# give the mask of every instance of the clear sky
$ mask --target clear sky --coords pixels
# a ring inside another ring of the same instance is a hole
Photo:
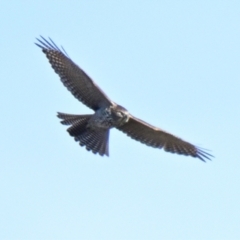
[[[1,104],[0,147],[0,239],[108,239],[167,239],[175,240],[202,239],[207,240],[240,239],[240,155],[239,151],[240,121],[240,1],[186,1],[135,1],[131,0],[115,1],[15,1],[1,1],[0,15],[1,81],[0,98]],[[64,87],[39,48],[33,44],[38,36],[50,37],[59,45],[64,47],[70,57],[90,75],[111,99],[128,109],[134,115],[146,121],[210,151],[216,157],[211,161],[204,163],[196,159],[167,153],[162,150],[150,148],[132,140],[116,129],[110,131],[110,158],[92,154],[74,142],[56,116],[57,111],[68,113],[84,114],[93,112],[76,100]]]

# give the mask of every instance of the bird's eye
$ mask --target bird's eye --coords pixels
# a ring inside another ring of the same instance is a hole
[[[118,111],[116,113],[118,117],[122,117],[123,116],[122,112]]]

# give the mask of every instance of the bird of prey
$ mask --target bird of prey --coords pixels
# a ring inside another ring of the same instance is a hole
[[[88,75],[77,65],[70,59],[64,49],[60,49],[51,39],[47,40],[41,36],[35,44],[41,48],[48,59],[52,67],[59,76],[62,82],[68,90],[72,93],[74,97],[93,110],[94,114],[81,115],[77,115],[61,113],[59,112],[57,116],[61,119],[62,124],[71,126],[67,130],[72,137],[74,137],[75,141],[79,142],[80,146],[85,146],[88,151],[92,151],[95,155],[97,153],[102,156],[109,155],[109,134],[111,128],[116,128],[126,134],[133,139],[152,147],[161,149],[162,148],[168,152],[194,157],[204,161],[213,157],[208,152],[161,129],[153,126],[133,116],[123,107],[112,101]]]

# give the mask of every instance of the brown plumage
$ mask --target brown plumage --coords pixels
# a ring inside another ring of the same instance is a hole
[[[107,96],[87,74],[70,59],[64,50],[57,47],[51,39],[47,40],[41,37],[35,45],[39,46],[47,57],[52,67],[59,76],[62,82],[73,95],[80,101],[96,112],[94,114],[82,115],[77,115],[58,113],[58,117],[63,120],[60,122],[65,125],[71,125],[67,130],[74,139],[79,142],[80,146],[85,146],[87,150],[100,154],[101,156],[105,155],[109,155],[109,130],[114,127],[125,133],[133,139],[152,147],[161,149],[162,147],[165,151],[198,158],[203,161],[213,156],[200,148],[158,128],[151,125],[131,115],[126,109],[110,100]]]

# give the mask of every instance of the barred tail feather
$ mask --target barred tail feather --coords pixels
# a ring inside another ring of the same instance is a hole
[[[78,141],[81,146],[86,146],[87,151],[91,151],[95,154],[97,153],[101,155],[102,156],[104,155],[109,156],[108,142],[109,140],[109,130],[106,130],[96,131],[89,129],[85,129],[87,130],[83,133],[77,136],[75,136],[75,140]]]
[[[57,117],[63,120],[60,122],[64,125],[71,125],[76,123],[80,121],[84,122],[89,120],[89,118],[93,115],[91,114],[83,115],[79,115],[67,114],[58,112]]]
[[[88,122],[92,115],[75,115],[62,113],[58,113],[58,117],[63,120],[60,122],[65,125],[72,125],[67,130],[72,137],[74,137],[75,141],[79,141],[80,146],[86,146],[87,151],[91,151],[96,154],[97,153],[101,155],[101,156],[105,155],[109,156],[109,130],[101,129],[103,130],[95,130],[88,128]]]

